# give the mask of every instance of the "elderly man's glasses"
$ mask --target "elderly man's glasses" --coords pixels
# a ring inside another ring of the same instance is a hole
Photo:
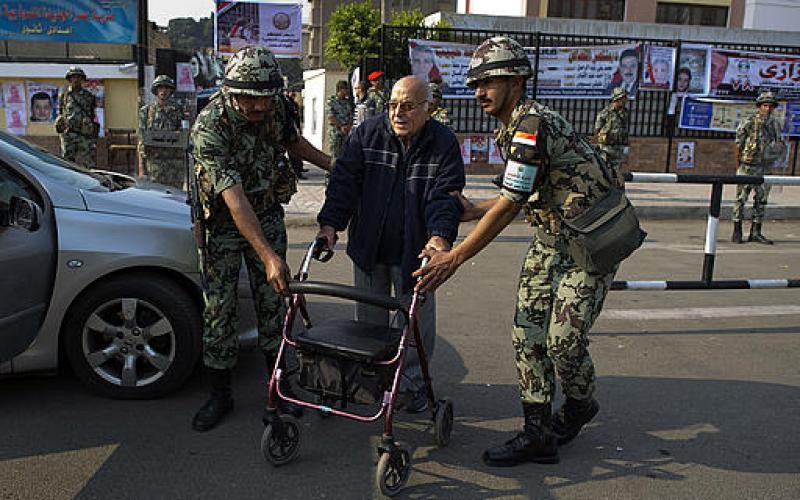
[[[405,102],[389,101],[388,104],[388,108],[392,113],[396,110],[402,112],[408,112],[412,111],[416,109],[423,104],[427,102],[427,100],[423,100],[418,102],[404,101]]]

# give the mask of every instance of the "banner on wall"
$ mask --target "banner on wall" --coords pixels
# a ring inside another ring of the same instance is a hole
[[[672,47],[668,47],[649,45],[643,46],[643,57],[640,89],[645,90],[671,90],[673,79],[673,70],[675,65],[676,49]]]
[[[635,44],[619,45],[571,47],[544,47],[540,49],[537,86],[537,97],[546,98],[592,98],[605,99],[610,98],[613,89],[620,87],[625,89],[630,99],[635,99],[639,86],[640,47]],[[535,48],[526,48],[533,66],[535,58]]]
[[[301,5],[284,3],[230,2],[218,1],[215,19],[215,44],[220,55],[229,56],[245,46],[254,45],[269,48],[278,58],[303,58],[302,45],[302,26]]]
[[[411,63],[411,74],[418,77],[424,81],[437,83],[442,87],[443,98],[474,97],[474,91],[465,85],[468,66],[473,52],[477,47],[472,45],[425,40],[411,39],[409,43],[409,59]]]
[[[709,46],[697,44],[682,44],[677,71],[676,84],[676,92],[681,94],[704,95],[708,94],[709,68]]]
[[[27,0],[14,2],[4,2],[0,8],[0,39],[29,41],[133,44],[137,43],[137,0]]]
[[[683,102],[679,124],[680,128],[688,129],[730,132],[735,132],[740,122],[748,118],[757,112],[757,108],[752,101],[732,101],[712,99],[694,98],[686,97]],[[782,104],[773,111],[776,118],[784,124],[784,134],[790,136],[800,136],[800,103]]]
[[[26,82],[27,92],[27,103],[29,107],[29,118],[31,123],[52,123],[56,117],[59,87],[55,85],[36,82]]]
[[[762,92],[768,90],[776,91],[780,97],[795,99],[800,98],[800,56],[780,54],[737,51],[712,48],[710,52],[710,73],[709,94],[718,97],[743,98],[755,98]]]

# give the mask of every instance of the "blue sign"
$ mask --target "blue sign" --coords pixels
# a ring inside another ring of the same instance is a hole
[[[26,0],[16,1],[0,2],[0,39],[30,41],[100,43],[135,44],[137,40],[137,0]]]
[[[679,127],[682,128],[707,130],[711,128],[711,122],[713,111],[713,103],[706,101],[699,101],[685,97],[681,111]]]
[[[790,136],[800,136],[800,103],[796,102],[792,102],[790,103],[786,103],[786,118],[784,128],[784,134]]]
[[[739,122],[757,111],[753,101],[733,101],[710,99],[696,99],[684,96],[680,114],[679,127],[684,129],[707,130],[729,132],[735,132]],[[779,106],[785,106],[785,109],[779,109],[780,115],[785,116],[784,135],[796,137],[800,135],[800,102],[782,102]]]

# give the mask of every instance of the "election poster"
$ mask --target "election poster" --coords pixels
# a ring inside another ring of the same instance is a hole
[[[640,89],[645,90],[671,90],[673,79],[673,70],[675,65],[676,49],[672,47],[668,47],[649,45],[643,46],[643,59]]]
[[[24,105],[26,100],[24,84],[21,82],[8,81],[3,83],[4,106],[15,105]]]
[[[678,64],[676,83],[676,92],[683,94],[704,95],[708,94],[709,68],[709,46],[697,44],[681,44],[680,53]]]
[[[676,166],[680,169],[689,169],[694,168],[694,152],[695,142],[677,142],[677,151]]]
[[[96,101],[95,116],[95,120],[99,125],[99,137],[105,137],[105,122],[104,111],[105,89],[103,80],[95,79],[90,79],[85,82],[84,87],[89,91],[94,94]]]
[[[215,44],[220,55],[229,56],[245,46],[253,45],[269,48],[278,58],[302,58],[302,8],[300,4],[277,3],[264,3],[249,1],[239,2],[218,2],[215,19]]]
[[[473,52],[477,47],[473,45],[414,39],[409,39],[409,58],[411,65],[411,74],[427,82],[438,83],[441,87],[444,98],[474,97],[474,91],[465,85],[470,60]]]
[[[0,10],[0,39],[9,40],[44,42],[135,44],[137,40],[137,0],[26,0],[4,2]]]
[[[640,47],[636,44],[572,47],[540,47],[538,67],[537,98],[590,98],[605,99],[610,98],[613,89],[620,87],[625,89],[630,99],[634,99],[639,87]],[[535,48],[526,48],[533,66],[535,59]]]
[[[705,98],[690,98],[686,97],[683,102],[679,124],[679,128],[728,132],[735,132],[740,122],[748,118],[758,111],[753,101],[736,101]],[[773,112],[774,116],[784,125],[784,134],[791,136],[800,136],[800,106],[796,102],[788,105],[781,104]]]
[[[796,99],[800,97],[800,56],[780,54],[751,52],[718,49],[714,48],[710,52],[710,95],[727,98],[754,98],[764,91],[770,90],[776,92],[780,98]]]
[[[460,150],[462,158],[463,164],[467,165],[471,163],[471,140],[469,137],[465,137],[461,142],[461,146]]]
[[[59,88],[55,85],[36,82],[26,82],[29,110],[29,119],[31,123],[52,123],[55,119],[57,112],[57,103]]]
[[[196,90],[191,63],[176,63],[176,73],[177,77],[176,88],[176,92],[187,92],[192,93],[196,91]]]

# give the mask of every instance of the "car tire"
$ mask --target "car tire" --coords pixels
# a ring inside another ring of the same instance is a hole
[[[200,310],[196,300],[181,285],[161,275],[148,273],[143,274],[119,276],[96,285],[80,296],[71,309],[63,331],[63,346],[71,367],[81,382],[100,395],[118,399],[149,399],[161,397],[179,388],[191,374],[200,354],[202,325]]]

